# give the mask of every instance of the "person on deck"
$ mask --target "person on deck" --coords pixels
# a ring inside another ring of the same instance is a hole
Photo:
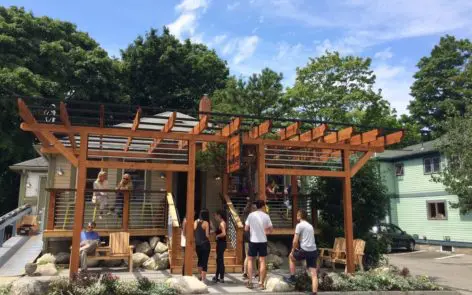
[[[226,220],[227,220],[225,211],[221,209],[214,213],[214,217],[218,225],[215,232],[216,238],[216,255],[217,253],[216,262],[217,266],[215,275],[212,280],[215,283],[219,282],[224,283],[224,275],[225,271],[224,258],[224,253],[227,247],[226,232],[227,227]]]
[[[131,180],[131,176],[129,174],[125,173],[125,175],[124,173],[120,182],[116,188],[117,191],[118,189],[117,196],[117,197],[123,199],[124,195],[122,191],[130,191],[130,193],[133,189],[133,185]],[[110,200],[109,208],[111,212],[115,212],[116,200]],[[121,211],[119,207],[116,213],[118,217],[121,217]]]
[[[255,202],[257,210],[249,214],[245,224],[245,231],[250,231],[250,239],[248,253],[249,258],[248,263],[248,278],[247,287],[252,289],[252,278],[254,266],[254,258],[259,256],[260,277],[259,286],[263,290],[266,276],[266,267],[267,245],[267,234],[271,233],[273,229],[272,223],[270,217],[265,211],[265,200],[258,200]]]
[[[209,239],[210,234],[209,211],[206,209],[202,209],[200,212],[199,217],[194,223],[196,252],[198,259],[197,267],[200,274],[200,280],[206,283],[206,275],[208,268],[208,261],[211,249],[211,245]]]
[[[93,191],[92,203],[94,204],[98,204],[99,206],[99,219],[102,219],[103,214],[105,209],[107,209],[108,205],[108,196],[107,192],[103,191],[96,191],[99,190],[105,190],[109,189],[108,185],[107,174],[104,170],[100,171],[93,185],[94,193]],[[94,214],[94,219],[95,217],[95,212]]]
[[[312,279],[312,294],[316,295],[318,287],[317,268],[316,263],[318,254],[314,234],[314,229],[312,225],[307,222],[307,212],[303,209],[299,209],[297,213],[297,221],[299,222],[296,227],[291,252],[289,256],[290,277],[287,280],[288,283],[295,284],[296,282],[295,274],[296,268],[295,264],[297,260],[305,260],[307,269],[310,271]]]
[[[98,246],[100,241],[100,238],[97,232],[94,231],[96,225],[94,221],[88,223],[86,230],[82,231],[81,234],[80,250],[79,251],[80,258],[81,270],[86,271],[87,269],[87,256],[94,253]]]

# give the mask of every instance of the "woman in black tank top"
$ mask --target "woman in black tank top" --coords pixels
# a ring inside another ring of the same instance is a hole
[[[200,275],[200,280],[206,281],[206,274],[208,267],[208,260],[210,253],[211,248],[209,238],[210,225],[209,224],[209,213],[207,209],[202,209],[200,212],[199,219],[195,220],[194,224],[195,236],[196,251],[198,259],[198,263],[197,264]]]
[[[217,228],[215,232],[216,236],[216,255],[217,253],[216,262],[216,266],[217,264],[216,270],[215,277],[212,278],[213,282],[220,282],[224,283],[224,274],[225,270],[224,259],[224,252],[226,249],[227,242],[226,239],[226,228],[227,230],[226,221],[226,212],[223,210],[218,210],[214,215],[215,219],[217,223]]]

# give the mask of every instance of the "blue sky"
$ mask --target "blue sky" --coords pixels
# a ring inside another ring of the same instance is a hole
[[[152,27],[160,28],[166,24],[179,39],[190,38],[195,41],[204,43],[216,50],[221,57],[228,61],[232,74],[246,76],[267,67],[284,74],[286,86],[291,86],[295,79],[296,67],[305,65],[310,57],[317,57],[326,50],[337,50],[344,54],[353,54],[373,58],[373,68],[377,76],[377,87],[383,89],[383,94],[400,113],[405,113],[410,98],[409,90],[418,60],[429,53],[442,35],[451,34],[461,38],[472,38],[472,0],[252,0],[162,0],[158,1],[144,0],[137,1],[103,0],[62,1],[58,0],[20,0],[14,1],[0,0],[0,4],[7,6],[13,5],[22,6],[39,16],[44,15],[75,23],[80,30],[87,32],[112,55],[119,56],[119,50],[126,47],[138,34],[143,34]]]

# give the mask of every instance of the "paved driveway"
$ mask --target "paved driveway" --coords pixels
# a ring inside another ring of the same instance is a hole
[[[448,253],[421,251],[417,251],[413,252],[398,252],[388,255],[390,263],[399,267],[407,267],[413,275],[427,275],[435,279],[438,284],[454,288],[464,294],[472,295],[472,255]]]

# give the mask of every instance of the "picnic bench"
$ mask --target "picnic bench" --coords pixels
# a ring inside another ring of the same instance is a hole
[[[318,261],[320,266],[326,261],[330,262],[333,269],[335,269],[335,264],[337,263],[346,265],[346,272],[347,270],[347,264],[346,245],[345,238],[339,237],[334,240],[333,248],[320,248],[320,253]],[[354,239],[354,261],[355,265],[359,266],[360,270],[363,271],[363,259],[365,247],[365,241],[360,239]]]

